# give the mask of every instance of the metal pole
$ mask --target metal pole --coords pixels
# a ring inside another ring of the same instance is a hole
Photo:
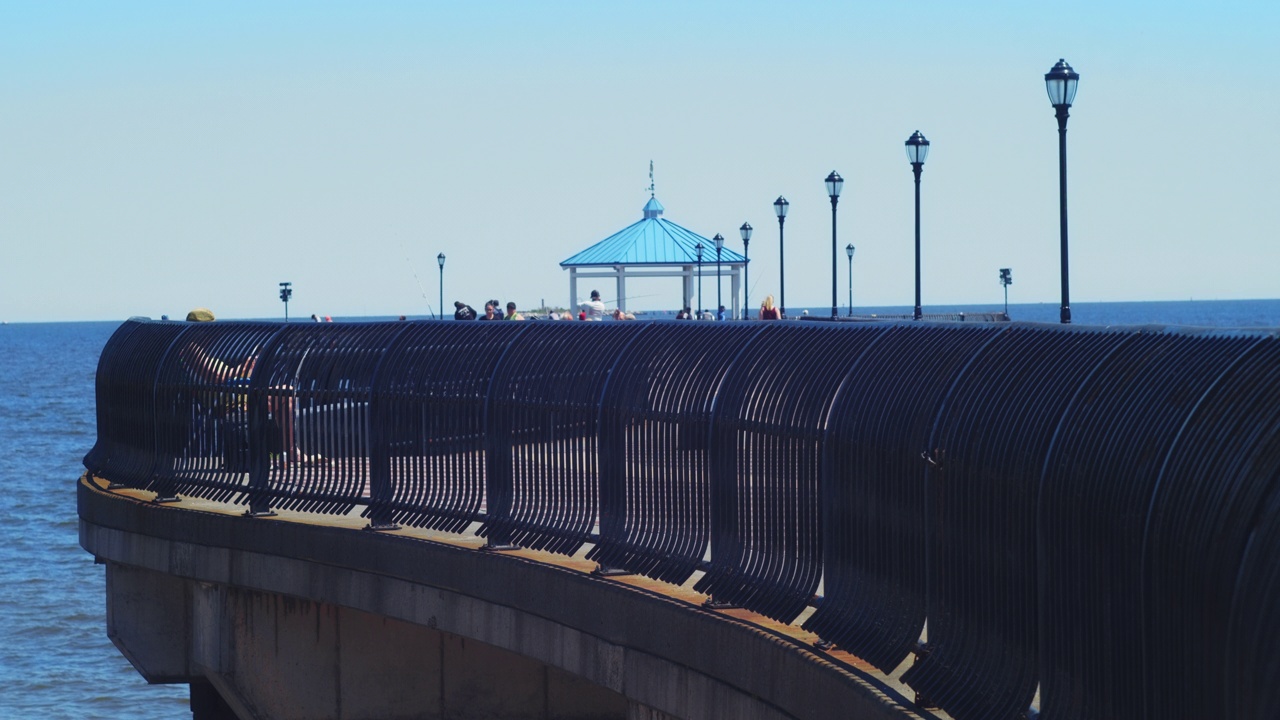
[[[852,307],[852,255],[848,255],[848,293],[849,299],[848,316],[853,318]]]
[[[719,310],[722,305],[721,290],[721,266],[722,248],[717,245],[717,305],[716,318],[719,319]]]
[[[1061,238],[1060,242],[1061,266],[1061,298],[1060,321],[1064,324],[1071,324],[1071,315],[1069,299],[1068,242],[1067,193],[1066,132],[1069,106],[1065,105],[1056,106],[1059,131],[1060,181],[1060,228]]]
[[[440,264],[439,269],[439,281],[440,285],[439,290],[439,303],[437,311],[437,319],[441,319],[443,316],[443,264]]]
[[[280,287],[279,296],[284,304],[284,308],[285,312],[284,317],[285,323],[289,322],[289,317],[288,304],[292,293],[291,286],[291,282],[286,281],[278,283]]]
[[[701,320],[703,311],[702,294],[702,273],[701,269],[702,261],[702,257],[699,252],[697,259],[698,267],[698,307],[696,319]]]
[[[749,240],[744,240],[744,261],[743,266],[744,282],[743,293],[744,291],[743,308],[743,319],[745,320],[749,318],[749,248]]]
[[[838,196],[830,196],[832,208],[832,301],[831,319],[835,320],[838,316],[837,299],[837,222],[836,224]]]
[[[915,301],[913,319],[918,321],[922,319],[921,295],[921,274],[920,223],[920,181],[923,163],[912,163],[915,183]]]
[[[780,238],[779,242],[780,264],[779,313],[779,318],[786,318],[785,287],[785,268],[784,261],[785,257],[784,248],[784,228],[785,216],[779,216],[779,228]]]

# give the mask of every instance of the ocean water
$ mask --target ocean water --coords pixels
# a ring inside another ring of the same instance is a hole
[[[148,686],[106,638],[104,569],[78,546],[75,483],[84,469],[80,461],[95,441],[94,376],[99,352],[119,322],[0,324],[0,476],[7,484],[0,510],[0,718],[124,718],[189,720],[186,685]],[[1073,307],[1073,321],[1079,325],[1165,324],[1210,327],[1280,327],[1280,300],[1083,303]],[[1020,321],[1057,323],[1057,304],[1009,305],[1010,316]],[[1001,311],[1002,305],[924,308],[926,313]],[[905,314],[911,308],[855,308],[856,313]],[[829,308],[810,308],[813,314],[829,314]]]
[[[0,476],[6,484],[5,502],[0,503],[0,683],[0,718],[190,718],[186,686],[148,686],[106,637],[104,568],[78,545],[75,481],[83,471],[82,458],[95,442],[94,376],[99,352],[119,323],[55,323],[0,325]]]
[[[1076,325],[1130,325],[1163,324],[1204,327],[1280,328],[1280,300],[1250,300],[1204,301],[1182,301],[1087,303],[1071,306],[1072,323]],[[1060,323],[1060,309],[1057,303],[1009,304],[1008,309],[1011,320],[1023,322]],[[922,306],[924,314],[996,313],[1004,310],[1003,304]],[[913,308],[909,306],[863,308],[855,305],[853,314],[861,316],[874,313],[882,315],[911,315]],[[817,317],[829,317],[831,308],[827,306],[818,308],[787,308],[790,317],[804,310]],[[848,312],[848,306],[840,305],[837,309],[842,316]]]

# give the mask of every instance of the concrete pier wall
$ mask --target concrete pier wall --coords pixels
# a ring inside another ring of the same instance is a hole
[[[108,562],[108,633],[115,644],[150,683],[208,682],[235,716],[242,718],[458,718],[621,720],[628,716],[627,698],[554,667],[477,641],[424,626],[335,605],[192,580]],[[218,704],[211,700],[195,699],[195,703]]]
[[[106,492],[98,482],[87,480],[80,485],[80,543],[108,567],[108,631],[114,642],[149,682],[192,682],[197,720],[300,718],[620,718],[651,720],[721,718],[755,720],[918,717],[869,679],[752,625],[603,578],[521,558],[356,529],[188,510]]]

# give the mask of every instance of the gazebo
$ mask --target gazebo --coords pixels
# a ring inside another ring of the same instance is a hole
[[[714,242],[662,217],[664,208],[653,194],[644,207],[642,219],[561,262],[560,266],[570,271],[570,308],[576,308],[585,298],[578,291],[578,279],[612,278],[616,284],[614,304],[620,309],[627,310],[626,280],[630,278],[677,277],[682,279],[681,307],[693,307],[699,265],[696,248],[700,243],[703,247],[701,274],[713,284],[717,281],[716,249]],[[723,246],[720,256],[720,276],[727,271],[731,278],[731,288],[726,305],[729,318],[741,318],[740,297],[740,276],[747,262],[746,256]]]

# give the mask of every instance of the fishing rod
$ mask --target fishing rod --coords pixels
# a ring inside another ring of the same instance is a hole
[[[601,300],[602,304],[608,305],[611,304],[616,304],[621,301],[628,301],[632,300],[659,296],[661,294],[646,294],[648,295],[630,296],[622,298],[605,300]],[[577,306],[589,301],[587,300],[578,300]]]
[[[628,301],[638,299],[654,297],[658,296],[660,294],[647,294],[649,295],[629,296],[623,298],[606,300],[601,300],[605,304],[616,304],[621,301]]]
[[[416,271],[416,268],[410,259],[407,248],[402,240],[401,246],[405,256],[406,263],[409,267],[422,295],[422,297],[426,304],[430,315],[434,316],[436,314],[429,300],[424,287]]]

